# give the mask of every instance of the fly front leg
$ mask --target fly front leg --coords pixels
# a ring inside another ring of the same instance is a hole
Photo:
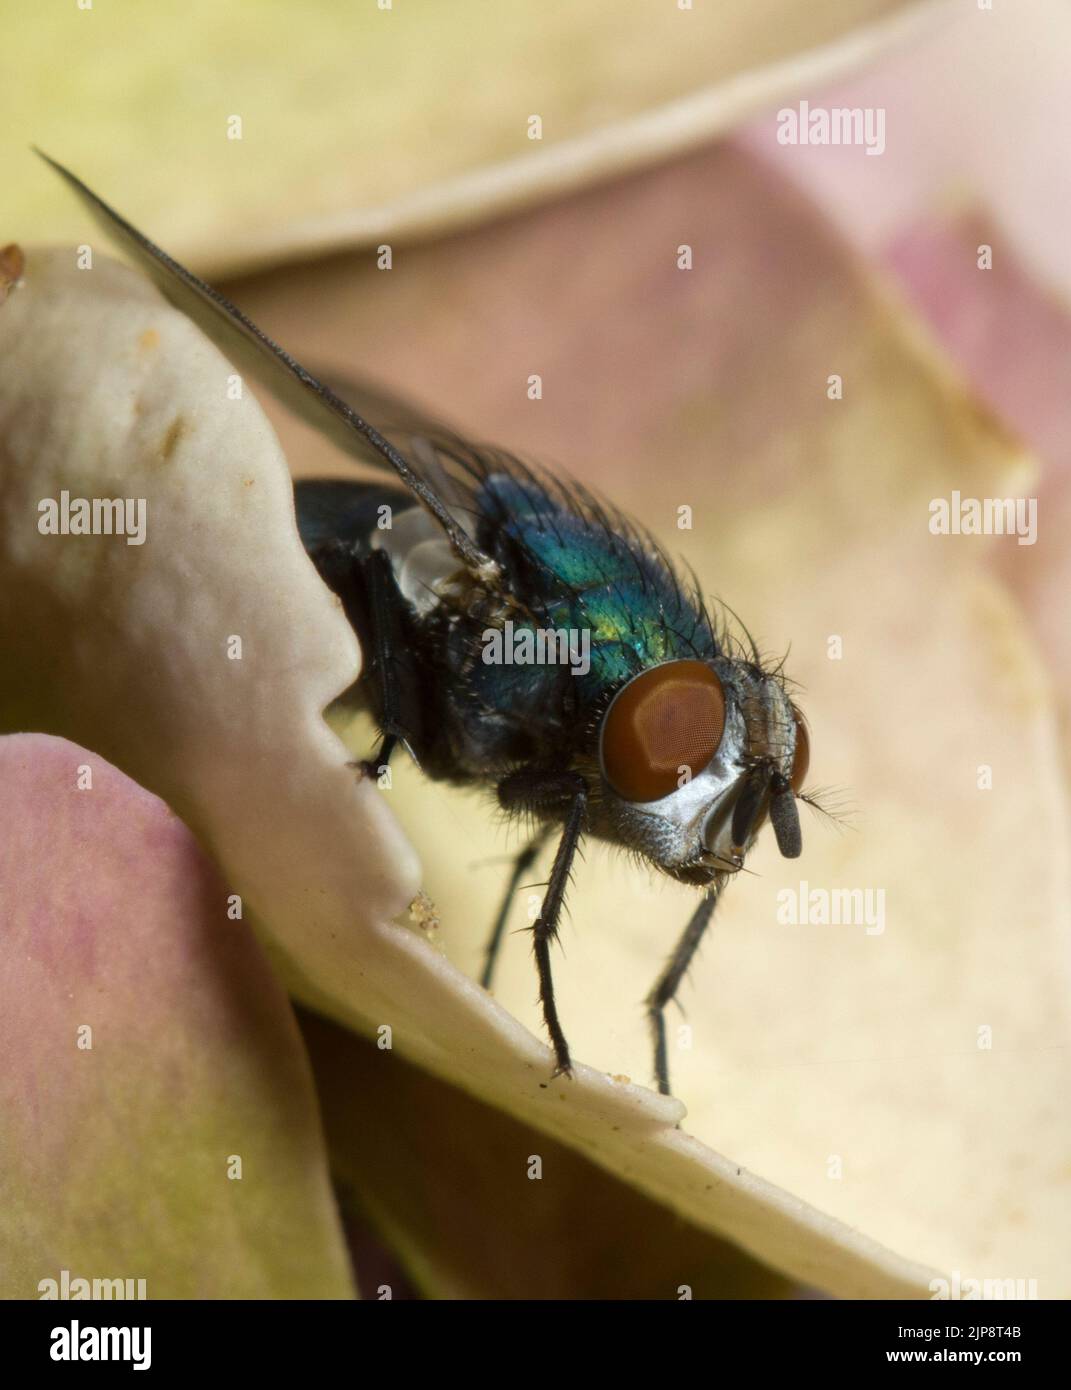
[[[709,923],[727,875],[719,875],[694,911],[664,970],[647,998],[647,1011],[654,1039],[654,1066],[659,1092],[670,1096],[669,1075],[664,1012],[669,1003],[674,999]]]
[[[413,757],[412,740],[419,709],[416,687],[416,672],[405,654],[403,601],[399,592],[389,556],[383,550],[375,550],[362,558],[361,565],[367,596],[367,608],[372,647],[369,677],[376,682],[378,693],[378,720],[382,735],[382,741],[376,757],[360,764],[367,775],[379,775],[388,764],[395,749],[401,743]]]
[[[389,556],[383,550],[371,550],[352,541],[329,540],[311,549],[310,555],[324,581],[341,598],[346,615],[361,641],[366,663],[359,679],[370,687],[382,741],[375,755],[354,764],[368,777],[377,777],[386,766],[399,743],[413,756],[414,743],[419,745],[422,721],[419,669],[413,660],[406,604],[398,589]]]
[[[539,916],[533,928],[533,945],[539,979],[540,999],[546,1028],[551,1040],[556,1062],[554,1075],[573,1075],[570,1052],[558,1015],[554,993],[550,959],[550,945],[556,940],[566,887],[586,822],[588,795],[588,784],[579,774],[525,768],[510,774],[498,787],[499,800],[505,809],[522,809],[544,816],[563,816],[564,824]]]

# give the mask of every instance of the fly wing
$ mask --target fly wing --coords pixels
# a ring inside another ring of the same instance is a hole
[[[436,493],[457,524],[475,541],[476,524],[487,476],[495,468],[507,471],[517,463],[499,451],[472,445],[455,428],[412,401],[399,396],[365,377],[359,378],[331,366],[317,367],[316,376],[330,391],[363,418],[376,420],[380,434],[405,457],[424,482]]]
[[[345,452],[364,461],[389,466],[410,491],[440,523],[456,553],[469,570],[487,579],[495,577],[498,567],[476,545],[435,488],[412,461],[350,405],[279,346],[224,296],[190,272],[124,219],[70,171],[38,149],[37,153],[70,185],[110,237],[150,276],[167,299],[204,331],[229,360],[263,384],[290,410],[327,436]]]

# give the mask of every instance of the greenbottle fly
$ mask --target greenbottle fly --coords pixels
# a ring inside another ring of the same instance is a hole
[[[401,746],[431,778],[494,793],[501,807],[525,820],[534,833],[518,854],[488,945],[482,983],[489,988],[511,897],[543,847],[556,836],[556,848],[532,940],[542,1008],[558,1074],[571,1074],[571,1053],[555,1001],[551,955],[575,858],[585,835],[622,848],[701,895],[647,1002],[658,1087],[670,1093],[664,1016],[696,952],[724,886],[739,871],[767,819],[783,857],[801,854],[798,806],[809,762],[809,734],[779,666],[765,665],[751,639],[737,640],[721,609],[717,618],[645,529],[577,483],[551,475],[496,449],[482,448],[371,390],[339,392],[306,370],[227,300],[143,236],[66,169],[48,160],[170,300],[203,328],[226,354],[354,457],[377,466],[384,476],[374,481],[308,480],[294,485],[301,540],[326,584],[340,597],[366,657],[356,690],[375,716],[382,742],[362,770],[382,768]]]

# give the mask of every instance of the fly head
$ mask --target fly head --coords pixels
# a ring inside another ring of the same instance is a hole
[[[601,815],[607,833],[679,881],[703,886],[720,874],[738,872],[763,823],[769,818],[780,853],[791,859],[801,854],[802,842],[796,799],[807,774],[810,743],[803,718],[787,695],[779,673],[766,672],[753,663],[721,656],[708,660],[673,660],[644,670],[624,684],[607,707],[599,730],[599,763],[603,786]]]

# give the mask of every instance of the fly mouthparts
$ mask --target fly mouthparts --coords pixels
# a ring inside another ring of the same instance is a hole
[[[769,813],[779,851],[785,858],[797,858],[802,852],[802,837],[798,811],[794,794],[790,787],[786,787],[774,794],[771,799]]]

